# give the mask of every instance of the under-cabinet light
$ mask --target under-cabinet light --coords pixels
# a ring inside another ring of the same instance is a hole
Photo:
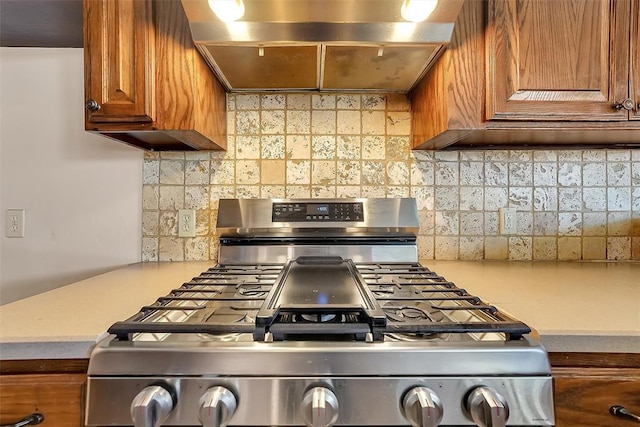
[[[235,21],[243,17],[245,10],[243,0],[209,0],[208,2],[210,7],[220,20],[226,22]]]
[[[438,0],[404,0],[401,9],[401,13],[404,19],[408,21],[415,22],[420,22],[425,20],[435,9],[438,3]]]

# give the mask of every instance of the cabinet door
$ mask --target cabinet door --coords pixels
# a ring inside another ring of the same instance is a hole
[[[24,375],[0,375],[0,425],[15,423],[31,413],[40,413],[44,415],[44,420],[40,425],[44,427],[78,427],[83,426],[83,393],[86,374],[28,374]]]
[[[627,110],[615,110],[612,105],[628,97],[629,63],[630,0],[489,0],[487,39],[487,120],[565,120],[569,121],[602,120],[628,120]]]
[[[154,47],[153,32],[151,23],[152,15],[151,2],[140,0],[84,0],[85,102],[95,101],[93,108],[87,107],[87,122],[97,123],[132,122],[153,122],[153,109]]]
[[[556,427],[607,427],[633,425],[633,422],[614,417],[609,412],[609,408],[614,405],[623,405],[636,414],[640,409],[640,369],[619,369],[613,368],[607,369],[585,368],[562,368],[554,370],[554,385],[556,421]]]
[[[631,19],[631,44],[630,49],[631,61],[629,78],[630,80],[630,97],[635,103],[635,110],[630,112],[630,119],[635,120],[640,120],[640,0],[634,0],[632,4]]]

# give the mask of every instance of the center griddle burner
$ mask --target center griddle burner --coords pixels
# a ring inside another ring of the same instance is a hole
[[[287,262],[257,315],[254,339],[260,341],[295,339],[296,336],[313,337],[325,339],[329,336],[351,337],[356,340],[380,341],[384,339],[382,330],[386,325],[386,315],[362,278],[352,260],[339,257],[300,257]]]

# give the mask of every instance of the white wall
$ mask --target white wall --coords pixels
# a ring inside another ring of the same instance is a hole
[[[0,215],[2,223],[0,242],[0,303],[3,304],[70,283],[141,259],[142,151],[84,131],[83,49],[0,48]],[[6,238],[6,209],[26,209],[26,238]]]

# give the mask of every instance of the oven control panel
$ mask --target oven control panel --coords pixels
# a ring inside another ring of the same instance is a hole
[[[363,202],[337,202],[319,203],[273,203],[272,214],[272,222],[359,222],[364,221]]]

